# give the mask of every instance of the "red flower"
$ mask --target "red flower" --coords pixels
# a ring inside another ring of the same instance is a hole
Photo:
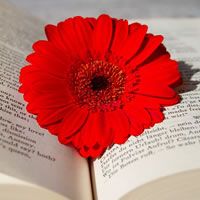
[[[24,98],[28,103],[27,109],[29,112],[37,115],[37,120],[40,126],[47,129],[53,134],[57,135],[59,140],[63,144],[73,145],[80,153],[83,157],[96,157],[102,154],[106,148],[115,143],[120,144],[124,143],[131,135],[136,136],[141,134],[146,128],[150,128],[156,123],[161,122],[164,118],[162,111],[164,106],[176,104],[180,99],[173,88],[182,82],[179,74],[177,62],[171,59],[169,54],[162,43],[163,37],[160,35],[154,35],[147,32],[147,26],[136,23],[128,24],[127,20],[120,20],[112,18],[106,15],[100,15],[98,19],[77,17],[67,19],[56,26],[52,25],[47,25],[45,29],[47,40],[38,41],[33,44],[34,53],[30,54],[26,60],[31,64],[21,69],[20,81],[22,84],[19,91],[24,94]]]

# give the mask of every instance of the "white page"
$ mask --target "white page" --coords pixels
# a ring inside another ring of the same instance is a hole
[[[43,186],[65,196],[75,200],[86,199],[92,199],[89,171],[87,161],[79,156],[75,151],[70,148],[60,144],[55,136],[53,136],[45,130],[39,127],[35,120],[33,115],[28,114],[25,109],[26,104],[23,99],[21,94],[17,91],[19,86],[18,79],[20,68],[25,65],[25,56],[31,52],[31,45],[34,40],[40,40],[43,36],[43,24],[35,19],[31,18],[12,8],[5,1],[0,1],[0,159],[0,173],[4,173],[17,178]]]
[[[128,192],[135,188],[155,179],[180,172],[200,168],[200,83],[200,32],[200,19],[154,19],[150,20],[139,20],[144,23],[148,24],[151,32],[165,35],[165,43],[173,58],[177,59],[180,63],[180,68],[182,72],[184,83],[178,90],[183,92],[181,95],[183,99],[181,103],[167,108],[165,112],[166,120],[151,129],[146,130],[144,134],[140,136],[130,138],[124,145],[115,145],[100,158],[93,162],[93,166],[97,197],[101,200],[113,199],[112,200],[118,199]]]

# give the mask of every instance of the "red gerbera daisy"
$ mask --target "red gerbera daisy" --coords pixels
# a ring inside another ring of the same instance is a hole
[[[161,122],[164,118],[162,111],[164,106],[176,104],[181,99],[172,88],[180,84],[180,74],[178,70],[177,62],[171,59],[169,54],[162,43],[163,39],[162,35],[154,35],[147,32],[147,26],[136,23],[128,24],[127,20],[120,20],[112,18],[107,15],[102,15],[97,18],[99,19],[78,17],[70,18],[60,23],[56,26],[52,25],[47,25],[45,29],[47,40],[38,41],[33,44],[34,53],[30,54],[26,60],[31,64],[21,69],[20,81],[22,84],[19,91],[24,94],[24,99],[28,102],[27,109],[29,112],[37,115],[37,120],[40,126],[47,129],[53,134],[57,135],[59,140],[63,144],[73,145],[80,153],[83,157],[96,157],[102,154],[106,148],[114,144],[123,144],[131,135],[136,136],[142,133],[145,128],[150,128],[156,123]]]

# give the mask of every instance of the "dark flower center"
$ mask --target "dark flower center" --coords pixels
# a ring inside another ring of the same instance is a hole
[[[102,90],[107,88],[109,84],[108,79],[104,76],[95,76],[91,81],[91,86],[92,90]]]
[[[81,106],[87,106],[89,110],[93,112],[100,111],[111,111],[121,107],[123,103],[121,99],[123,95],[125,88],[125,84],[126,78],[125,74],[120,67],[108,62],[104,61],[97,61],[99,60],[93,61],[86,64],[80,64],[79,66],[75,66],[71,72],[71,88],[75,98],[75,101]]]

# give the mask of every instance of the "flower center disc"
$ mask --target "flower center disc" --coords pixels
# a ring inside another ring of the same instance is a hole
[[[91,81],[91,87],[94,91],[97,90],[101,90],[107,88],[109,83],[107,79],[108,78],[106,78],[103,76],[98,76],[94,77]]]
[[[80,66],[75,66],[72,70],[71,88],[73,93],[76,100],[80,106],[87,106],[89,110],[93,112],[100,111],[110,111],[114,110],[118,107],[120,107],[122,103],[120,99],[124,91],[125,83],[125,74],[120,67],[108,62],[102,61],[91,61],[90,63],[78,65]]]

